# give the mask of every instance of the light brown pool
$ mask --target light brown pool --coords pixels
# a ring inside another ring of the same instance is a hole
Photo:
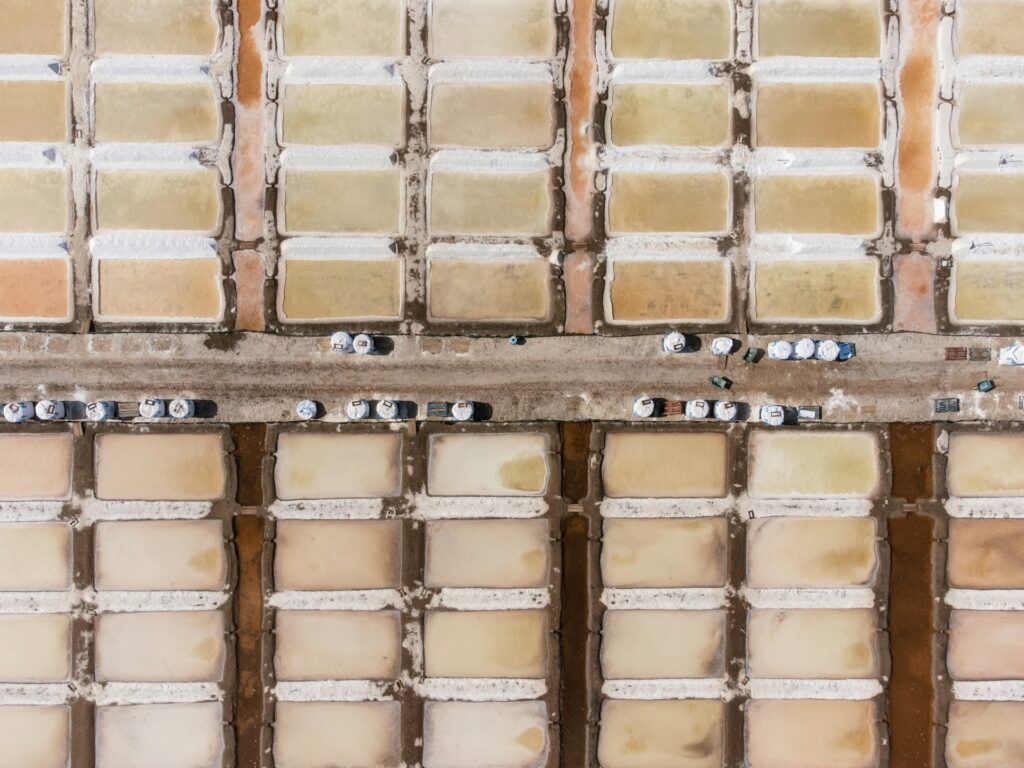
[[[609,498],[624,497],[655,498],[678,497],[722,497],[726,495],[728,454],[726,436],[721,433],[680,432],[674,433],[610,432],[606,439],[602,469],[604,495]]]
[[[154,434],[138,433],[104,433],[97,436],[95,442],[95,492],[98,499],[127,500],[177,500],[188,501],[220,499],[225,494],[227,478],[226,459],[221,434],[216,432]]]
[[[208,55],[213,53],[217,37],[218,27],[211,5],[203,0],[95,0],[95,21],[96,49],[98,54],[157,54]]]
[[[611,183],[608,200],[608,226],[611,234],[650,233],[721,233],[730,229],[731,199],[730,181],[728,175],[719,172],[697,173],[653,173],[626,171],[614,171],[611,175]]]
[[[970,323],[1014,323],[1024,321],[1024,306],[1019,299],[1024,288],[1024,265],[1014,260],[958,260],[954,261],[950,301],[951,314],[955,322]]]
[[[402,436],[397,433],[298,433],[286,432],[279,435],[274,476],[277,498],[284,500],[344,498],[377,498],[399,495],[402,487],[401,463],[402,459]]]
[[[755,179],[753,197],[755,229],[763,233],[805,233],[871,236],[881,228],[881,206],[879,181],[876,175],[865,173],[837,175],[778,175],[762,176]]]
[[[403,0],[350,0],[344,3],[325,4],[316,0],[289,0],[282,8],[281,20],[283,49],[286,56],[377,56],[397,58],[402,56],[405,50],[405,16]]]
[[[516,321],[540,322],[549,319],[553,309],[550,263],[540,258],[523,261],[490,259],[470,260],[444,258],[430,261],[428,275],[428,296],[430,317],[435,320],[452,321],[462,320],[511,322]]]
[[[549,445],[547,436],[542,434],[516,433],[512,434],[448,434],[432,436],[430,442],[427,486],[429,494],[436,496],[541,496],[547,488],[550,472],[548,455]]]
[[[758,319],[768,321],[794,320],[831,322],[870,323],[877,321],[881,314],[881,304],[878,262],[873,259],[860,259],[851,261],[833,260],[778,260],[757,260],[754,274],[755,314]]]
[[[621,83],[613,85],[611,92],[611,142],[621,146],[647,145],[720,147],[730,142],[731,136],[731,90],[729,85],[722,82],[707,84],[659,83]]]
[[[732,41],[731,5],[725,0],[617,0],[612,5],[610,34],[613,57],[625,59],[726,59],[731,55]]]
[[[386,320],[400,317],[403,309],[405,268],[404,261],[398,258],[370,259],[308,259],[286,258],[281,267],[283,272],[279,298],[281,315],[284,322],[305,322],[365,318]]]
[[[401,170],[396,167],[378,170],[321,170],[287,169],[283,175],[283,204],[279,204],[283,213],[286,230],[290,233],[397,235],[403,230],[404,179]]]
[[[432,0],[428,40],[432,57],[440,59],[468,57],[473,58],[481,57],[545,59],[553,56],[556,42],[556,31],[552,4],[546,0]]]
[[[881,480],[878,437],[870,432],[774,432],[758,430],[751,434],[749,446],[748,490],[751,496],[765,498],[790,497],[840,497],[865,498],[876,494]]]
[[[35,435],[7,433],[0,436],[0,499],[9,500],[48,499],[64,499],[70,495],[71,490],[73,437],[70,433]]]
[[[950,436],[948,453],[947,480],[950,495],[959,497],[1014,496],[1024,496],[1024,435],[1011,433],[980,433],[958,432]]]
[[[646,260],[623,259],[613,261],[610,267],[610,280],[606,292],[606,301],[612,322],[635,323],[681,321],[726,322],[731,314],[732,271],[728,260],[719,258],[714,259]]]
[[[882,39],[882,14],[878,3],[873,0],[846,0],[842,3],[831,0],[761,0],[757,9],[757,47],[759,56],[863,57],[879,58]]]
[[[397,148],[406,145],[406,88],[400,81],[373,84],[328,83],[306,84],[287,84],[284,88],[282,104],[282,136],[284,144],[317,145],[363,144],[388,146]]]
[[[186,319],[214,321],[221,319],[224,309],[224,299],[222,291],[222,264],[218,258],[199,259],[121,259],[105,258],[99,261],[97,270],[98,280],[98,314],[107,319],[145,320],[150,319],[182,320]]]
[[[274,763],[277,768],[307,768],[311,766],[336,764],[359,765],[398,765],[400,760],[400,703],[395,701],[379,702],[296,702],[284,701],[277,704],[273,732],[274,738],[273,749]]]
[[[99,229],[156,230],[182,230],[211,233],[218,228],[221,216],[221,200],[218,173],[207,170],[125,170],[103,169],[96,172],[95,189],[96,218]]]

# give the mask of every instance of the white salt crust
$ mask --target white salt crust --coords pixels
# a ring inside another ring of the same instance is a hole
[[[959,700],[974,701],[1024,701],[1024,681],[1016,680],[1006,681],[983,681],[979,682],[957,681],[953,682],[952,688],[954,697]]]
[[[548,504],[543,498],[531,497],[436,497],[423,494],[415,494],[412,499],[413,507],[413,518],[425,520],[443,519],[492,518],[527,518],[540,517],[548,511]]]
[[[418,695],[424,698],[436,701],[514,701],[539,699],[547,693],[546,680],[494,678],[424,678],[413,685]]]
[[[733,694],[724,680],[708,678],[693,678],[695,679],[624,680],[605,681],[602,686],[602,694],[613,699],[643,700],[684,699],[730,699]]]
[[[834,700],[866,700],[882,694],[884,689],[880,681],[876,680],[807,680],[785,679],[750,679],[743,687],[752,699],[811,699]]]
[[[601,595],[601,601],[609,610],[710,610],[725,607],[730,590],[723,588],[673,588],[669,589],[647,588],[605,588]]]
[[[386,691],[390,684],[365,680],[345,680],[347,681],[279,682],[273,689],[273,695],[277,700],[298,702],[311,701],[386,701],[392,699]]]
[[[444,608],[463,611],[478,610],[521,610],[546,608],[550,603],[550,592],[547,588],[506,589],[451,588],[441,588],[430,603],[429,608]]]
[[[984,610],[1024,610],[1024,590],[1007,590],[1003,589],[991,590],[979,590],[951,588],[945,593],[944,602],[951,607],[955,609]]]
[[[834,608],[838,609],[861,608],[874,608],[876,601],[874,591],[869,588],[785,588],[757,589],[745,587],[739,592],[752,608],[765,609]]]
[[[273,593],[268,600],[268,605],[274,609],[311,610],[340,610],[375,611],[388,608],[401,609],[405,607],[405,591],[389,589],[374,590],[330,591],[285,591]]]

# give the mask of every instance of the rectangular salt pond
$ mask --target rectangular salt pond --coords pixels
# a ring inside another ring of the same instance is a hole
[[[337,0],[328,4],[318,0],[288,0],[283,4],[280,23],[283,54],[287,56],[365,56],[399,58],[405,52],[405,12],[403,0]]]
[[[0,0],[0,16],[4,21],[0,33],[0,55],[16,54],[61,56],[64,52],[68,35],[67,24],[67,0]]]
[[[430,260],[428,276],[428,294],[429,312],[431,320],[454,321],[538,322],[548,320],[552,314],[554,301],[551,279],[551,266],[548,261],[540,258],[520,261],[501,259],[444,259]]]
[[[393,168],[361,170],[325,170],[287,169],[282,175],[279,207],[284,229],[289,233],[356,234],[396,236],[404,230],[404,179],[401,169]]]
[[[759,320],[780,322],[787,320],[847,323],[876,323],[881,318],[881,293],[878,261],[871,259],[842,260],[826,259],[817,261],[782,259],[757,260],[754,273],[755,315]]]
[[[601,553],[601,573],[604,586],[616,588],[650,588],[717,587],[724,586],[726,578],[726,553],[728,526],[725,518],[661,519],[611,519],[604,520]]]
[[[1024,264],[1008,259],[972,259],[955,259],[950,285],[950,314],[953,321],[959,323],[1024,323],[1024,305],[1018,300],[1024,288]]]
[[[66,499],[70,496],[71,490],[73,437],[69,432],[47,434],[20,434],[8,433],[0,435],[0,500]]]
[[[98,499],[155,501],[164,500],[196,501],[221,499],[226,492],[227,476],[226,456],[221,432],[192,432],[188,433],[104,433],[97,436],[95,442],[95,494]]]
[[[950,619],[949,638],[946,661],[950,677],[955,680],[975,681],[994,680],[1024,680],[1024,611],[953,610]]]
[[[68,228],[68,172],[62,168],[5,168],[0,171],[0,231],[19,233],[63,233]],[[31,286],[19,285],[21,291]]]
[[[548,521],[541,519],[525,520],[456,520],[427,522],[426,545],[425,585],[435,587],[502,588],[538,588],[548,585],[549,554],[552,544]]]
[[[964,83],[960,87],[957,106],[959,117],[956,128],[960,146],[992,146],[1024,143],[1024,85],[999,83]]]
[[[877,768],[879,756],[879,740],[876,705],[871,701],[771,700],[750,701],[746,706],[746,765],[753,768]]]
[[[493,57],[507,58],[549,59],[554,55],[557,36],[552,3],[548,0],[432,0],[430,8],[428,43],[431,57],[436,59]]]
[[[67,768],[69,757],[70,709],[65,706],[18,706],[2,705],[0,709],[0,743],[4,744],[0,755],[0,768]]]
[[[717,700],[666,700],[662,701],[606,700],[602,705],[598,745],[598,762],[602,768],[720,768],[723,764],[724,704]]]
[[[204,169],[186,170],[130,170],[100,169],[95,174],[95,215],[98,230],[177,230],[212,233],[219,228],[221,217],[221,199],[219,178],[216,172]]]
[[[504,768],[538,768],[545,765],[549,751],[549,720],[544,703],[539,701],[501,702],[429,702],[424,703],[423,768],[480,768],[484,766],[500,766]]]
[[[38,318],[51,321],[69,321],[72,315],[70,288],[71,284],[71,266],[68,258],[38,259],[0,259],[0,317],[15,319],[22,318]],[[27,283],[22,280],[23,276],[31,272],[33,280]]]
[[[285,322],[319,322],[348,319],[398,320],[403,310],[405,263],[401,258],[307,259],[287,258],[281,263],[282,271],[279,304],[281,319]]]
[[[727,492],[728,454],[727,441],[725,433],[699,432],[611,432],[606,437],[603,456],[602,475],[604,495],[609,498],[663,498],[724,497]]]
[[[696,84],[686,83],[624,83],[613,84],[610,110],[611,142],[620,146],[644,145],[722,147],[731,140],[731,88],[726,82]]]
[[[548,624],[545,610],[513,610],[509,611],[426,611],[424,628],[424,673],[430,677],[475,678],[545,678],[547,671]]]
[[[978,232],[987,233],[1024,233],[1024,214],[1015,202],[1024,196],[1024,174],[1016,173],[972,171],[958,171],[955,176],[951,213],[951,222],[954,235],[958,235]]]
[[[212,81],[197,83],[101,82],[94,85],[94,139],[98,142],[170,142],[195,144],[211,144],[217,140],[220,120],[218,95]]]
[[[68,85],[62,80],[0,80],[0,103],[4,104],[4,119],[0,125],[0,142],[35,142],[62,143],[67,141],[69,136],[68,111]]]
[[[427,485],[428,493],[433,496],[541,496],[546,491],[551,473],[548,437],[543,434],[521,433],[438,434],[430,437]]]
[[[390,497],[400,495],[402,488],[402,434],[397,432],[379,433],[346,433],[283,432],[278,438],[274,478],[277,498],[284,500]]]
[[[732,45],[732,21],[731,4],[726,0],[614,0],[610,3],[612,14],[610,27],[612,55],[618,59],[703,59],[722,60],[730,57]]]
[[[48,523],[0,523],[0,591],[60,591],[69,589],[71,585],[72,552],[71,547],[71,525],[63,522]]]
[[[780,517],[751,520],[747,525],[747,585],[757,588],[810,588],[867,586],[875,580],[878,564],[876,520],[868,517],[854,518],[810,518]]]
[[[332,145],[353,144],[376,145],[399,148],[406,144],[406,89],[402,82],[390,82],[361,84],[343,83],[287,84],[284,88],[281,110],[282,114],[281,131],[283,145]]]
[[[136,768],[144,764],[148,768],[220,768],[225,748],[223,729],[223,705],[217,702],[101,706],[96,708],[96,768]]]
[[[226,652],[225,643],[225,620],[222,612],[213,610],[133,613],[103,613],[97,618],[95,634],[96,680],[103,682],[215,682],[223,677]]]
[[[401,617],[398,611],[359,611],[281,610],[276,613],[274,669],[278,680],[295,681],[368,679],[377,680],[397,679],[401,671],[402,649]]]
[[[955,497],[1013,497],[1024,496],[1024,435],[1010,432],[998,433],[981,433],[957,432],[950,436],[947,463],[947,482],[949,495]]]
[[[429,114],[429,141],[432,146],[502,149],[524,148],[545,149],[553,143],[556,122],[554,92],[551,81],[499,82],[476,82],[459,80],[437,82],[431,87]]]
[[[756,29],[757,53],[759,57],[780,56],[877,58],[881,55],[882,37],[882,13],[877,0],[845,0],[838,2],[831,0],[761,0],[757,7],[757,25]]]
[[[763,147],[842,148],[874,149],[881,143],[881,89],[878,83],[775,83],[761,85],[756,89],[754,115],[756,144]]]
[[[0,683],[57,683],[67,680],[71,672],[71,616],[64,614],[6,614],[0,615]]]
[[[394,520],[353,520],[349,521],[279,520],[277,526],[274,547],[274,585],[276,590],[351,590],[397,588],[401,580],[401,522]]]
[[[1024,702],[1011,701],[999,702],[971,701],[953,701],[950,706],[945,748],[947,768],[1004,768],[1019,764],[1020,755],[1024,752]]]
[[[967,589],[1024,589],[1024,520],[950,519],[949,526],[946,570],[950,586]]]
[[[973,0],[958,4],[956,30],[958,34],[958,51],[961,56],[989,55],[1024,56],[1024,18],[1021,14],[1021,4],[1019,0]]]
[[[98,55],[115,54],[168,54],[202,56],[213,55],[219,28],[209,0],[94,0],[96,51]]]
[[[97,590],[220,590],[225,588],[228,572],[223,523],[218,520],[133,521],[99,522],[95,528],[95,585]]]
[[[613,610],[604,613],[600,648],[601,668],[605,679],[719,678],[725,674],[724,645],[726,621],[725,611]]]
[[[552,233],[554,206],[552,198],[551,174],[548,168],[536,171],[511,171],[431,170],[429,182],[428,216],[430,234],[434,236],[461,236],[476,235],[544,237]]]
[[[751,434],[749,442],[748,493],[756,498],[840,497],[867,498],[877,494],[881,482],[880,449],[877,435],[871,432],[856,432],[796,431],[787,433],[758,430]]]
[[[872,236],[880,230],[882,219],[879,177],[870,173],[849,173],[841,175],[835,174],[798,175],[794,174],[760,176],[753,181],[754,223],[757,231],[763,233],[798,233]]]
[[[222,316],[225,304],[222,285],[222,264],[218,258],[202,259],[121,259],[103,258],[97,263],[98,286],[94,286],[94,291],[98,291],[98,315],[105,319],[148,320],[199,320],[216,321]]]
[[[400,741],[401,705],[396,701],[376,702],[301,702],[281,701],[276,704],[276,718],[273,729],[273,756],[275,768],[322,768],[329,765],[398,767],[401,759]]]
[[[752,677],[765,678],[835,679],[863,679],[879,675],[879,656],[877,646],[878,629],[874,611],[870,609],[806,609],[784,610],[754,609],[749,614],[747,630],[747,671]]]
[[[716,258],[705,259],[653,260],[631,259],[618,259],[611,262],[605,302],[607,314],[612,322],[627,323],[654,323],[678,321],[724,322],[729,319],[731,312],[732,269],[728,259]]]
[[[609,232],[613,234],[674,233],[709,234],[723,233],[731,229],[731,189],[728,175],[720,172],[696,173],[645,173],[629,171],[613,171],[611,175],[607,217]]]

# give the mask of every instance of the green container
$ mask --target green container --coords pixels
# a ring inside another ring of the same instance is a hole
[[[715,376],[711,378],[711,383],[717,388],[725,390],[729,389],[732,385],[732,381],[726,377],[720,376]]]
[[[984,393],[992,391],[996,386],[995,382],[991,379],[987,379],[982,381],[977,384],[977,390]]]

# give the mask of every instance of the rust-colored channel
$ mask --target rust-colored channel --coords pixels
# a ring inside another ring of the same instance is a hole
[[[254,515],[240,515],[233,520],[238,560],[238,578],[235,606],[235,618],[237,637],[237,660],[236,723],[237,768],[261,768],[261,740],[263,713],[261,663],[263,593],[262,595],[262,557],[264,538],[264,520]]]
[[[239,424],[231,427],[237,462],[237,500],[243,512],[232,521],[238,568],[234,618],[237,636],[237,683],[235,709],[237,768],[260,768],[262,761],[263,704],[262,665],[263,590],[262,577],[265,520],[255,513],[263,503],[262,471],[266,431],[265,424]]]
[[[909,504],[905,514],[889,519],[891,555],[889,618],[892,664],[889,694],[890,768],[932,768],[933,709],[935,690],[932,677],[933,631],[933,543],[935,535],[935,521],[918,510],[916,502],[933,497],[932,465],[934,445],[934,426],[929,424],[893,424],[890,431],[893,478],[893,496],[904,499]]]
[[[590,694],[589,684],[590,662],[590,590],[591,586],[590,537],[590,522],[580,508],[569,507],[571,513],[562,523],[562,568],[561,657],[562,667],[560,701],[560,765],[569,768],[588,765]],[[590,423],[567,423],[560,426],[563,462],[562,493],[571,503],[577,503],[588,495]]]

